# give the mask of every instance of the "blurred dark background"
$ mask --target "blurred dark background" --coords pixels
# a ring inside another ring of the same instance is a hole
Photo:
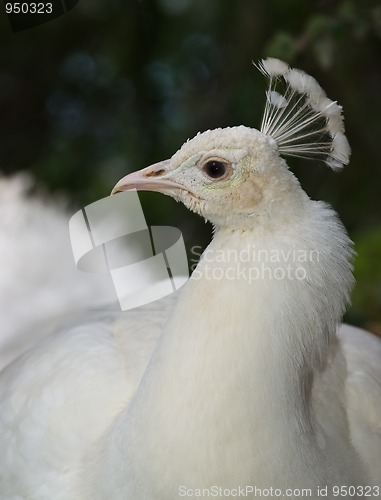
[[[268,56],[279,57],[315,76],[330,96],[344,106],[347,133],[353,150],[351,164],[337,175],[318,162],[291,159],[289,163],[311,198],[327,200],[339,213],[356,245],[356,288],[348,321],[381,333],[381,211],[380,206],[381,158],[381,3],[362,0],[324,0],[307,2],[303,0],[140,0],[80,0],[79,4],[64,16],[27,30],[12,33],[5,12],[0,13],[0,170],[6,173],[28,171],[55,197],[67,197],[73,209],[107,196],[117,180],[127,173],[171,156],[186,139],[205,129],[242,124],[258,128],[264,105],[265,80],[250,62]],[[154,193],[143,193],[141,197],[149,224],[172,224],[183,231],[188,250],[193,245],[205,246],[210,238],[212,228],[173,200]]]

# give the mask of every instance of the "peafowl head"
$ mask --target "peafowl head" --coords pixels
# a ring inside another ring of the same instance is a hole
[[[128,175],[120,180],[113,189],[113,193],[132,189],[158,191],[173,197],[217,226],[245,227],[253,225],[253,220],[266,222],[285,214],[292,216],[294,211],[299,210],[306,196],[293,174],[289,171],[283,155],[318,158],[337,171],[349,162],[350,149],[344,133],[344,126],[340,105],[329,99],[314,78],[299,70],[293,69],[280,60],[269,58],[260,62],[258,67],[269,80],[264,114],[260,130],[242,126],[215,129],[200,133],[186,143],[169,159]]]

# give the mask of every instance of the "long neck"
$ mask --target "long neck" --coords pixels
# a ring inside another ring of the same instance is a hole
[[[149,365],[132,404],[120,417],[112,432],[120,444],[107,452],[111,463],[123,463],[123,472],[119,479],[126,498],[176,499],[181,485],[191,488],[209,487],[216,484],[229,487],[271,479],[268,463],[275,464],[283,449],[283,464],[279,461],[277,473],[286,482],[297,456],[304,455],[305,467],[313,466],[308,457],[314,435],[314,415],[309,401],[313,374],[321,368],[343,311],[351,281],[348,240],[333,213],[322,205],[311,202],[310,211],[280,232],[262,228],[244,231],[223,229],[217,232],[182,295]],[[298,464],[298,474],[303,475],[303,465]]]

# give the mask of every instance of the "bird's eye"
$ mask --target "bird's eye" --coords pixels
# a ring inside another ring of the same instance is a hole
[[[209,177],[213,179],[221,179],[227,177],[230,171],[230,164],[227,163],[220,160],[214,159],[210,159],[203,165],[202,169],[205,174]]]

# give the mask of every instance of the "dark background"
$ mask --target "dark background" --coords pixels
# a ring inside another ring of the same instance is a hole
[[[358,254],[355,272],[358,283],[347,320],[381,333],[381,218],[380,199],[381,169],[381,98],[381,4],[363,0],[266,0],[158,0],[154,1],[104,0],[80,0],[77,6],[61,17],[24,31],[12,32],[5,11],[0,13],[0,170],[6,173],[29,171],[37,180],[38,185],[55,196],[69,199],[73,210],[108,195],[115,182],[125,174],[171,156],[185,140],[199,131],[220,126],[243,124],[259,128],[264,103],[265,80],[250,62],[268,56],[279,57],[315,76],[331,98],[344,106],[347,133],[353,150],[351,164],[337,175],[318,162],[290,159],[290,163],[311,198],[327,200],[339,213],[356,245]],[[188,250],[193,245],[205,245],[210,239],[211,227],[171,199],[152,193],[143,193],[141,197],[149,224],[173,224],[183,231]]]

